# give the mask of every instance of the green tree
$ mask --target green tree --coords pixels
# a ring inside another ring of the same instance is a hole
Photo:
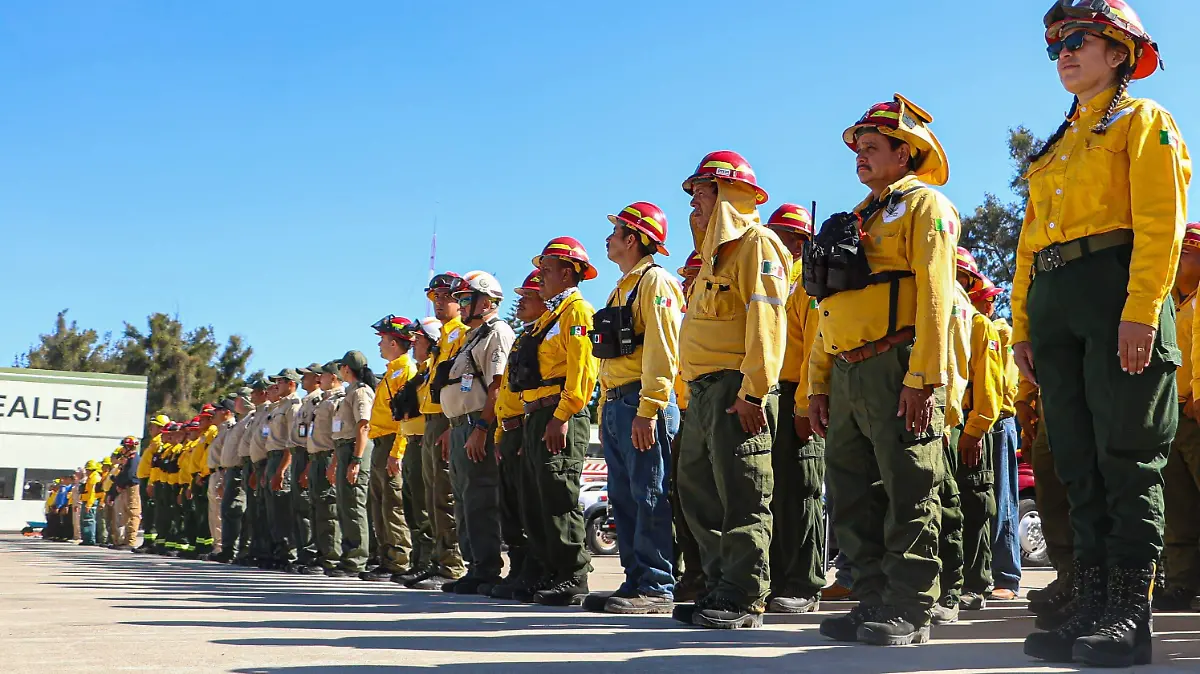
[[[971,250],[982,272],[997,285],[1011,289],[1016,266],[1016,251],[1028,199],[1028,185],[1023,176],[1028,167],[1028,158],[1042,146],[1043,142],[1037,138],[1025,127],[1020,126],[1009,130],[1008,149],[1014,172],[1009,184],[1010,190],[1018,198],[1014,201],[1006,201],[992,193],[985,193],[983,204],[977,206],[972,214],[963,218],[961,245]],[[997,310],[1002,315],[1008,315],[1010,309],[1009,294],[1004,294],[997,301]]]
[[[111,354],[111,334],[102,335],[91,329],[80,330],[76,321],[66,321],[67,308],[57,314],[54,332],[39,335],[39,343],[14,359],[14,367],[67,371],[100,372],[113,372],[108,362]]]
[[[518,302],[515,298],[511,304],[509,309],[504,319],[515,332],[520,332],[524,325],[522,321],[517,316],[517,306]]]

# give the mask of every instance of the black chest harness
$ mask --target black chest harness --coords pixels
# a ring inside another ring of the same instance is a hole
[[[546,338],[548,333],[561,320],[561,312],[539,332],[535,332],[531,329],[523,333],[517,340],[508,360],[509,378],[509,387],[512,392],[519,392],[552,386],[563,386],[566,380],[565,376],[543,380],[537,351]],[[581,301],[576,298],[567,303]]]
[[[431,399],[436,403],[440,403],[441,391],[443,387],[461,383],[463,378],[467,373],[475,377],[483,373],[475,360],[472,349],[491,334],[494,324],[501,319],[494,317],[482,325],[475,333],[470,341],[453,357],[441,363],[437,366],[431,387]],[[469,371],[458,377],[450,378],[449,373],[458,357],[465,352],[467,356],[469,365]]]
[[[644,341],[644,334],[636,334],[634,328],[633,307],[637,299],[641,283],[652,268],[660,267],[656,264],[652,264],[642,274],[626,299],[624,305],[611,303],[619,295],[615,293],[608,306],[596,312],[593,319],[593,327],[590,337],[592,344],[592,354],[599,359],[611,359],[631,355]]]

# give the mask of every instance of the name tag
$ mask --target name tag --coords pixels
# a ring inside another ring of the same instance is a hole
[[[260,430],[261,437],[265,438],[269,437],[270,430],[265,424]]]
[[[298,433],[300,437],[308,437],[308,425],[303,423],[298,425]]]
[[[464,392],[468,392],[472,390],[473,385],[473,381],[474,375],[469,373],[463,375],[460,385],[460,391]]]
[[[342,420],[338,419],[333,419],[331,426],[333,432],[339,432],[342,430],[343,424]]]

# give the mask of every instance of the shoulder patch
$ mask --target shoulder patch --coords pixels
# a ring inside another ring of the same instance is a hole
[[[761,274],[765,276],[769,276],[784,280],[785,280],[785,271],[783,265],[774,262],[770,260],[763,260],[761,267]]]
[[[569,335],[575,337],[581,337],[586,336],[587,332],[586,327],[579,325],[575,326],[571,326],[569,329]]]

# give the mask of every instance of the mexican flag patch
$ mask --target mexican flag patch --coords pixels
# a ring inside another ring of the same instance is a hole
[[[569,328],[569,335],[575,337],[581,337],[586,336],[587,332],[586,328],[583,326],[573,326]]]
[[[1000,342],[996,340],[989,340],[989,349],[995,351],[1000,352]]]
[[[784,279],[785,274],[783,266],[768,260],[764,260],[761,269],[761,274],[767,276]]]
[[[1174,149],[1178,149],[1179,143],[1178,138],[1170,131],[1166,129],[1160,130],[1160,145],[1169,146]]]
[[[935,221],[935,227],[936,231],[946,233],[953,236],[957,234],[957,224],[954,220],[938,218]]]
[[[671,298],[662,296],[656,296],[654,300],[654,304],[661,307],[670,308],[672,304]]]
[[[818,307],[818,302],[815,298],[811,298],[810,301],[810,309],[817,309]]]

